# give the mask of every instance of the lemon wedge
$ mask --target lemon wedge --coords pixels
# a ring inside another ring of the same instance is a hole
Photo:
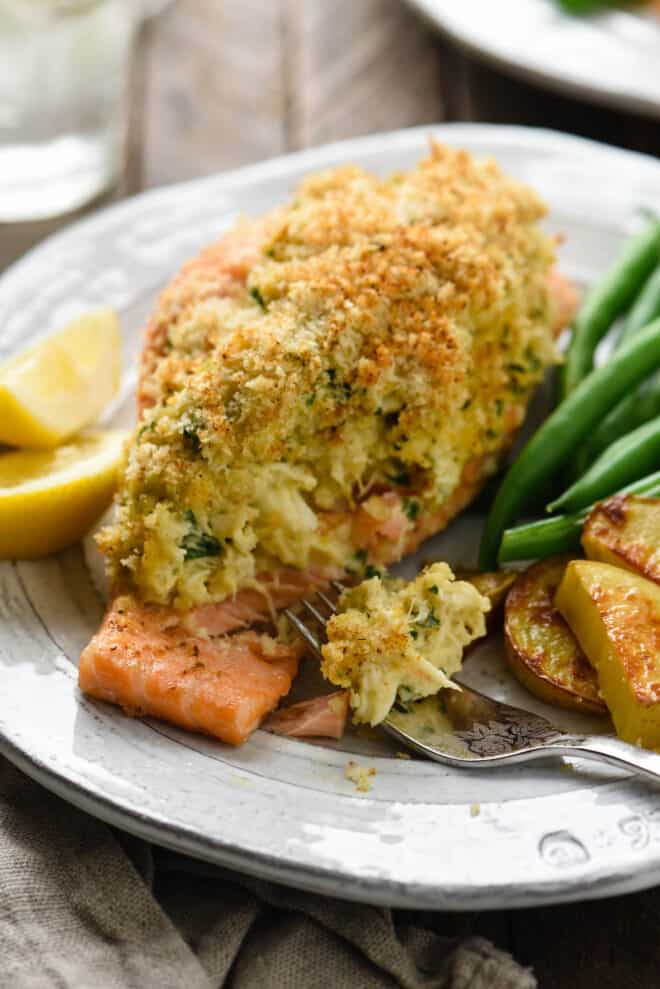
[[[118,391],[121,368],[121,339],[117,315],[110,309],[104,308],[87,314],[71,322],[55,333],[0,364],[0,442],[18,447],[53,448],[94,420]]]
[[[53,553],[79,540],[103,512],[111,500],[127,434],[124,430],[91,431],[54,450],[23,450],[0,454],[0,558],[29,559]]]

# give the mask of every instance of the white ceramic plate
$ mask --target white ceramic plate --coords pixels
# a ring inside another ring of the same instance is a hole
[[[551,0],[408,0],[425,18],[464,47],[523,78],[593,101],[660,117],[660,17],[658,13],[615,10],[580,18],[567,15]]]
[[[126,718],[119,710],[82,697],[76,690],[76,657],[96,627],[103,608],[80,547],[41,562],[0,564],[0,730],[2,751],[28,773],[70,801],[108,821],[161,844],[244,871],[337,896],[404,906],[455,909],[529,905],[605,895],[646,886],[660,880],[660,803],[656,792],[624,777],[579,766],[567,773],[555,762],[510,770],[463,773],[416,759],[400,760],[387,739],[350,736],[340,745],[309,744],[258,733],[239,750],[157,723]],[[285,200],[298,180],[309,171],[351,160],[382,173],[412,165],[425,152],[428,128],[352,141],[302,153],[223,175],[149,193],[94,215],[40,246],[0,279],[0,350],[8,352],[86,308],[107,302],[120,310],[126,333],[127,364],[138,348],[140,328],[157,292],[181,261],[227,227],[240,211],[255,214]],[[535,185],[551,204],[549,228],[566,233],[562,269],[579,280],[592,279],[611,259],[623,237],[636,225],[638,206],[660,202],[660,165],[653,160],[549,132],[479,126],[433,127],[437,137],[481,155],[494,153],[506,170]],[[466,664],[468,679],[494,695],[545,713],[568,727],[590,727],[584,719],[544,708],[509,680],[497,645],[480,649]],[[440,554],[469,565],[478,536],[479,520],[464,516],[420,555]],[[377,768],[372,792],[361,797],[343,775],[349,752],[359,763]],[[118,419],[132,415],[132,375],[128,373]]]

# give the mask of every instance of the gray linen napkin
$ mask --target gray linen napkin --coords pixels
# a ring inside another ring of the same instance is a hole
[[[482,938],[469,938],[460,942],[425,928],[416,915],[337,901],[242,877],[153,847],[118,832],[56,798],[0,758],[0,986],[15,989],[251,989],[396,989],[533,989],[537,984],[532,974]]]

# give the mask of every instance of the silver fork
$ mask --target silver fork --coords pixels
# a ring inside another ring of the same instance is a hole
[[[405,746],[438,762],[459,768],[477,768],[525,762],[550,756],[581,757],[635,773],[655,782],[660,782],[660,755],[626,743],[613,736],[595,736],[562,732],[544,718],[528,711],[498,702],[456,680],[461,690],[445,689],[437,695],[440,729],[420,732],[414,718],[414,704],[400,710],[394,709],[380,726]],[[287,619],[319,658],[327,619],[336,612],[336,599],[319,590],[312,601],[304,598],[299,603],[308,621],[290,609],[284,611]],[[332,581],[332,588],[338,596],[345,588],[339,581]],[[317,633],[309,622],[317,626]]]

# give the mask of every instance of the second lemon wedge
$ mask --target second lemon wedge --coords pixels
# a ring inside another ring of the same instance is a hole
[[[71,322],[55,333],[0,364],[0,442],[19,447],[52,448],[96,419],[118,390],[121,370],[121,340],[117,315],[110,309],[104,308],[87,314]]]
[[[103,512],[111,500],[127,434],[119,430],[89,432],[52,451],[38,450],[14,451],[0,455],[0,558],[29,559],[55,552],[79,540]]]

